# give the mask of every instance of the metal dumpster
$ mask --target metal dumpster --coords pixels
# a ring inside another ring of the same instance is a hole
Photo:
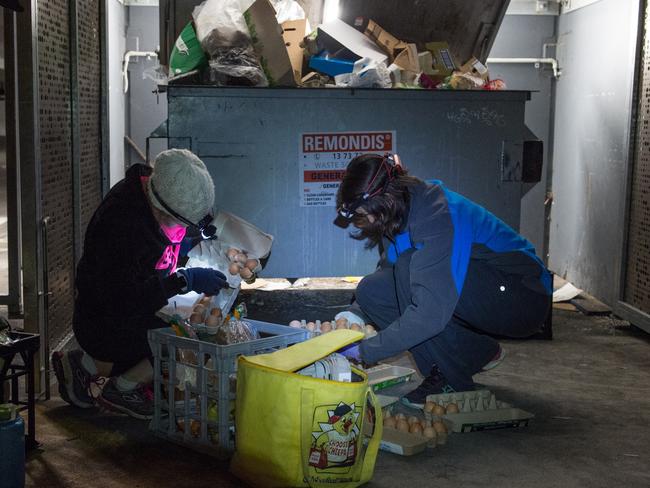
[[[525,102],[530,98],[529,92],[511,91],[496,92],[400,90],[250,88],[172,85],[168,87],[168,120],[165,127],[170,147],[189,147],[205,161],[216,183],[217,205],[235,213],[276,236],[273,252],[262,276],[281,277],[361,275],[373,270],[377,260],[377,251],[366,251],[360,242],[349,239],[348,232],[334,226],[335,208],[331,199],[336,191],[336,176],[365,141],[380,152],[385,149],[399,153],[411,174],[424,179],[436,178],[491,210],[514,228],[519,228],[521,197],[541,175],[540,143],[526,142],[535,138],[524,125]],[[351,24],[358,15],[370,15],[389,31],[415,42],[447,39],[459,62],[473,56],[485,61],[509,1],[505,0],[485,0],[479,7],[473,1],[439,0],[428,2],[393,0],[342,0],[340,17]]]

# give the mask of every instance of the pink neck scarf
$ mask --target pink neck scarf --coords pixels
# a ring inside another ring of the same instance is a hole
[[[163,251],[163,252],[155,267],[156,270],[168,270],[168,274],[170,275],[175,272],[178,260],[180,245],[186,234],[186,227],[181,225],[167,226],[159,224],[162,232],[166,236],[170,243]],[[141,179],[144,188],[147,183],[148,177],[143,176]]]

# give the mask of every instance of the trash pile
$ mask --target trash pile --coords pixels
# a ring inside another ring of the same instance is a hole
[[[434,40],[423,44],[409,43],[396,38],[371,19],[357,17],[354,27],[338,19],[322,24],[312,31],[303,9],[295,0],[207,0],[194,9],[192,19],[178,37],[169,60],[169,83],[227,86],[242,86],[383,88],[478,90],[502,90],[507,88],[502,80],[490,80],[488,68],[475,57],[459,66],[446,42]]]

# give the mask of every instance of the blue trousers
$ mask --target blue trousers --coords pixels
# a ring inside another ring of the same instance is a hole
[[[461,294],[452,318],[439,334],[424,342],[414,346],[410,350],[421,373],[428,377],[434,363],[457,392],[474,389],[472,376],[480,371],[499,351],[498,342],[487,334],[516,338],[528,337],[539,331],[545,320],[551,304],[551,297],[533,291],[522,285],[520,275],[507,274],[484,261],[471,260]],[[389,326],[411,304],[410,275],[409,267],[413,249],[401,254],[393,266],[381,268],[361,280],[356,291],[356,302],[363,312],[380,330]]]

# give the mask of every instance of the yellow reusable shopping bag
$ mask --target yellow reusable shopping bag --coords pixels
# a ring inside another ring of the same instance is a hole
[[[344,488],[357,487],[371,479],[382,433],[381,409],[374,394],[369,387],[367,377],[362,371],[353,368],[353,382],[338,382],[299,375],[294,372],[363,337],[362,333],[349,330],[338,330],[273,353],[240,358],[238,363],[236,417],[236,449],[230,467],[234,474],[254,486],[265,487],[321,487],[334,485]]]

